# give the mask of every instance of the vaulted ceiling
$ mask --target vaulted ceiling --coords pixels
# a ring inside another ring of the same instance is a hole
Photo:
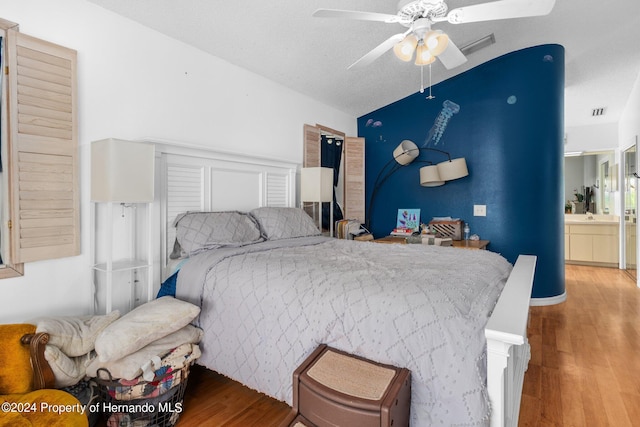
[[[420,87],[420,67],[399,61],[390,50],[366,68],[347,71],[347,67],[390,36],[405,31],[404,27],[394,24],[311,17],[317,8],[345,9],[395,14],[398,8],[395,0],[283,0],[269,1],[245,0],[223,1],[199,0],[87,0],[248,70],[358,117],[418,91]],[[557,0],[554,8],[548,16],[523,18],[454,25],[445,22],[434,25],[448,34],[459,47],[493,33],[497,43],[469,55],[466,64],[448,71],[437,61],[431,66],[434,84],[508,52],[540,44],[555,43],[565,46],[566,81],[565,86],[565,127],[617,122],[640,70],[640,0]],[[485,2],[480,0],[447,0],[448,9]],[[604,115],[593,117],[591,111],[596,108],[604,108]]]

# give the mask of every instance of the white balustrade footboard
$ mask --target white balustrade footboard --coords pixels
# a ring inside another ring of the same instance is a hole
[[[517,427],[524,376],[530,357],[530,348],[527,338],[527,328],[532,287],[537,257],[530,255],[520,255],[516,261],[511,274],[488,322],[485,331],[485,335],[487,342],[487,384],[489,397],[491,405],[491,427]]]

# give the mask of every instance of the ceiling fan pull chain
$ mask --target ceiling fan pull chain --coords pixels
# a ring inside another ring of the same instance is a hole
[[[421,82],[420,93],[424,93],[424,80],[423,71],[424,65],[422,65],[420,66],[421,74]]]
[[[431,88],[432,84],[431,66],[431,64],[429,64],[429,96],[425,99],[435,99],[435,96],[432,96]]]

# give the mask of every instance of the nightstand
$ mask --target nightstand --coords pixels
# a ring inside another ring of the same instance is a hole
[[[467,249],[473,249],[486,250],[490,242],[489,240],[455,240],[451,243],[453,247]]]
[[[489,240],[453,240],[451,246],[456,248],[471,249],[486,250],[490,242]],[[388,236],[372,240],[374,243],[395,244],[407,244],[407,238],[402,236]]]
[[[387,236],[385,237],[372,240],[372,242],[376,243],[393,244],[406,244],[407,242],[407,238],[403,236]]]

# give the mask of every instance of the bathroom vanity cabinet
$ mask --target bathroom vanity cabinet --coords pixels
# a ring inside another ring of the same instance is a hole
[[[568,263],[598,265],[616,267],[618,266],[619,258],[619,225],[616,223],[605,223],[597,221],[592,221],[584,220],[583,223],[565,223],[565,261]]]

